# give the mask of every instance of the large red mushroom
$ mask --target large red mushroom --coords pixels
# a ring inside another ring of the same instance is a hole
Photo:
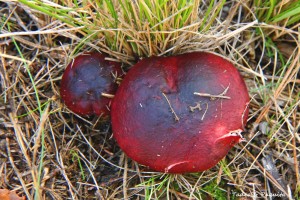
[[[204,171],[216,165],[228,152],[232,147],[243,139],[241,133],[244,129],[248,114],[248,107],[249,97],[246,86],[237,69],[228,61],[219,56],[210,53],[196,52],[169,57],[154,57],[143,59],[132,67],[122,82],[113,100],[111,113],[113,133],[114,137],[123,151],[131,158],[139,163],[157,171],[168,173],[180,173]]]
[[[60,90],[61,96],[63,100],[67,107],[75,113],[82,115],[87,115],[87,116],[95,114],[96,115],[108,116],[110,112],[109,107],[111,100],[115,93],[117,89],[118,85],[116,81],[118,76],[122,75],[121,64],[116,62],[105,60],[105,56],[100,53],[85,53],[72,60],[72,61],[67,67],[63,75],[61,82],[61,86]]]

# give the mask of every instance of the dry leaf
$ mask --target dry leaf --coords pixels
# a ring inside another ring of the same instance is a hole
[[[0,199],[3,200],[25,200],[25,197],[19,197],[16,193],[15,191],[11,191],[6,189],[0,189]]]
[[[280,42],[281,43],[277,43],[277,47],[282,54],[287,58],[288,58],[292,55],[296,48],[297,47],[292,45],[292,44]]]

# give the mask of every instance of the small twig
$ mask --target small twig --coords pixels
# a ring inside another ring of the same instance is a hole
[[[106,93],[101,93],[101,96],[109,98],[114,98],[115,95]]]
[[[16,167],[15,162],[12,155],[11,156],[10,142],[9,138],[6,138],[6,147],[9,160],[12,167],[18,178],[18,179],[20,182],[22,186],[22,190],[23,188],[25,195],[26,193],[27,198],[32,199],[32,197],[29,192],[21,173],[20,173],[18,168]]]
[[[175,121],[179,121],[179,118],[172,107],[172,106],[166,95],[163,93],[162,93],[166,100],[170,108],[172,113],[174,114],[175,120]]]
[[[175,195],[177,195],[185,199],[194,199],[196,198],[191,198],[188,196],[180,192],[173,189],[169,189],[169,191]]]
[[[201,119],[202,120],[203,120],[207,112],[208,108],[208,103],[206,101],[205,105],[206,103],[206,108],[204,113]]]
[[[127,184],[127,177],[128,173],[127,175],[128,164],[128,160],[126,156],[125,155],[124,165],[123,180],[123,184],[122,182],[123,186],[123,195],[124,199],[128,199],[128,198],[127,189],[128,191]]]
[[[284,180],[280,175],[271,156],[270,155],[266,155],[263,159],[262,157],[262,161],[264,169],[268,171],[270,174],[284,190],[287,191],[287,185]]]
[[[269,181],[273,184],[287,196],[288,196],[288,192],[286,191],[285,190],[271,174],[259,163],[257,159],[258,157],[258,156],[256,157],[253,155],[252,154],[246,147],[245,149],[245,146],[241,144],[241,145],[246,153],[252,158],[254,162],[250,165],[252,165],[256,164],[257,166],[261,171],[262,172],[264,172]],[[252,168],[252,167],[253,166],[249,167]],[[243,181],[244,183],[244,180]]]
[[[217,95],[210,94],[208,93],[204,93],[194,92],[194,95],[196,95],[204,97],[209,97],[212,99],[210,100],[215,100],[217,98],[227,99],[231,99],[231,97],[227,96],[224,95],[226,94],[228,90],[230,85],[223,91],[223,92]]]
[[[231,99],[232,98],[228,96],[218,95],[214,95],[206,93],[202,93],[194,92],[194,95],[205,97],[209,97],[213,100],[217,98],[227,99]]]
[[[118,85],[122,80],[122,77],[121,79],[120,74],[119,76],[117,70],[114,74],[114,72],[111,72],[112,75],[114,79],[114,83],[115,81]]]
[[[202,110],[201,106],[201,102],[196,102],[196,106],[189,106],[191,112],[194,112],[197,108],[200,112]]]

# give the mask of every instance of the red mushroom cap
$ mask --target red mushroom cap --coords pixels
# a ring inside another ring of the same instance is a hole
[[[67,107],[75,113],[82,115],[90,115],[95,114],[99,116],[102,115],[106,116],[109,115],[109,110],[108,105],[110,105],[111,99],[108,95],[114,95],[116,91],[118,86],[116,82],[116,77],[120,75],[122,72],[120,63],[105,60],[105,56],[100,53],[85,53],[75,58],[67,67],[63,75],[61,82],[61,86],[60,90],[61,96],[63,100]]]
[[[248,114],[248,108],[249,96],[244,82],[236,68],[228,61],[216,55],[210,53],[196,52],[170,57],[153,57],[142,60],[132,67],[122,82],[113,100],[111,114],[114,137],[119,145],[128,156],[139,163],[148,166],[154,170],[169,173],[175,173],[196,172],[206,170],[214,166],[227,154],[231,147],[243,139],[241,133],[244,128]]]

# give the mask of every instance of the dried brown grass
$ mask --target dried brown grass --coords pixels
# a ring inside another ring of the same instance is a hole
[[[198,15],[194,14],[194,20],[179,30],[149,31],[149,24],[142,24],[133,30],[127,22],[123,21],[124,27],[118,30],[129,37],[138,45],[139,53],[135,55],[122,38],[118,38],[118,48],[112,50],[106,46],[103,36],[114,31],[99,27],[99,38],[85,42],[80,51],[99,51],[108,53],[111,59],[123,62],[128,67],[136,61],[136,57],[155,55],[164,55],[177,54],[194,51],[208,51],[215,52],[236,64],[247,84],[251,96],[249,121],[247,128],[247,143],[241,144],[232,149],[222,163],[210,170],[196,174],[176,175],[165,175],[154,172],[149,172],[143,167],[127,158],[114,141],[109,123],[102,123],[98,117],[84,118],[71,113],[63,104],[59,96],[59,83],[66,65],[75,56],[74,51],[82,41],[82,27],[73,27],[13,1],[1,2],[2,33],[0,35],[0,75],[1,79],[0,114],[0,187],[15,190],[31,200],[36,194],[38,199],[145,199],[153,188],[151,199],[201,199],[200,194],[206,194],[210,192],[205,186],[213,182],[217,188],[221,188],[229,199],[242,193],[262,197],[266,194],[283,194],[290,198],[299,193],[300,187],[299,167],[300,85],[300,34],[296,26],[287,28],[277,24],[270,25],[256,22],[249,3],[244,4],[233,2],[226,5],[230,12],[224,10],[206,33],[200,33],[196,30],[200,23]],[[33,85],[26,70],[27,64],[37,89],[40,102],[44,111],[40,115]],[[168,40],[166,44],[151,42],[150,37],[161,37],[163,33]],[[39,172],[42,145],[45,149],[41,176]],[[282,53],[288,61],[287,66],[282,66],[279,57]],[[268,51],[267,37],[271,38],[278,48],[271,46]],[[23,58],[18,54],[12,36],[20,48]],[[267,51],[273,52],[271,58],[266,56]],[[283,48],[278,44],[285,44]]]

